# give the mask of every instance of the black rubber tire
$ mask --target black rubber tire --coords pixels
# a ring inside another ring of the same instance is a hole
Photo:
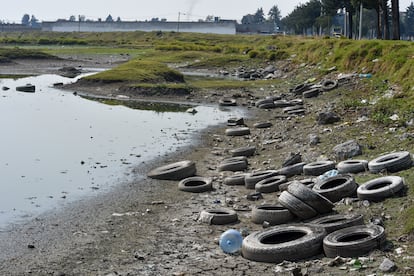
[[[292,111],[301,110],[303,109],[303,105],[293,105],[295,106],[290,106],[283,108],[282,112],[283,111],[285,113],[291,112]]]
[[[256,107],[260,107],[261,105],[268,104],[273,104],[274,100],[275,99],[269,98],[264,98],[266,99],[261,99],[256,101],[255,104]]]
[[[288,192],[287,191],[283,191],[280,195],[278,200],[280,204],[288,209],[294,214],[298,217],[304,220],[312,218],[318,215],[318,212],[310,206],[305,203]]]
[[[237,174],[224,178],[223,182],[225,185],[232,186],[241,185],[245,185],[245,176],[246,174],[242,173],[244,174]]]
[[[244,156],[236,156],[238,157],[233,157],[225,159],[218,165],[218,170],[221,171],[234,171],[232,172],[239,171],[244,171],[248,166],[247,158]]]
[[[149,177],[154,179],[167,180],[181,180],[188,177],[193,176],[196,174],[196,169],[195,162],[187,160],[183,160],[185,161],[180,161],[156,168],[150,171],[147,175]]]
[[[334,80],[326,80],[322,82],[322,87],[321,87],[323,91],[329,91],[335,89],[338,85],[338,81]]]
[[[272,177],[266,178],[260,181],[255,184],[255,189],[257,192],[264,193],[271,193],[279,191],[279,185],[286,182],[287,180],[286,176],[282,175],[277,175]]]
[[[343,175],[339,175],[331,177],[316,183],[312,189],[316,192],[322,195],[327,198],[332,202],[336,202],[342,199],[342,198],[354,196],[358,187],[358,186],[354,179],[352,175],[345,174]]]
[[[288,192],[311,207],[319,213],[323,214],[331,212],[334,206],[332,202],[328,199],[318,193],[307,187],[303,184],[298,181],[293,181],[287,188],[287,192]]]
[[[262,171],[259,171],[247,174],[245,177],[245,187],[248,189],[255,189],[255,185],[260,181],[266,178],[272,177],[278,175],[277,171],[273,170],[266,170]]]
[[[246,127],[239,127],[235,128],[230,128],[225,130],[225,135],[230,136],[240,136],[249,135],[250,133],[250,128]]]
[[[303,172],[303,167],[307,164],[303,162],[301,162],[289,166],[283,167],[282,168],[277,170],[278,173],[282,175],[284,175],[288,178],[297,175],[301,175]]]
[[[247,147],[242,147],[230,150],[230,152],[233,157],[240,156],[245,156],[247,157],[252,156],[254,155],[256,151],[256,147],[254,146],[245,146]]]
[[[297,99],[290,100],[289,102],[291,106],[298,105],[302,105],[303,107],[304,103],[303,99],[299,98],[295,98]]]
[[[292,94],[293,93],[296,95],[302,95],[305,91],[309,90],[310,85],[305,83],[301,83],[303,84],[296,85],[292,90]]]
[[[260,122],[256,123],[252,126],[255,128],[268,128],[272,126],[272,123],[270,122]]]
[[[240,117],[237,117],[233,118],[229,118],[227,121],[227,125],[230,126],[243,126],[245,125],[244,120],[244,118]]]
[[[411,155],[408,151],[397,152],[383,155],[370,161],[368,164],[369,171],[372,173],[378,173],[385,170],[392,173],[411,168],[413,163]]]
[[[294,221],[293,220],[297,217],[286,208],[279,204],[265,204],[261,205],[252,207],[252,222],[258,224],[263,224],[264,221],[268,222],[271,226],[283,224]]]
[[[210,224],[219,225],[223,225],[233,223],[238,221],[238,217],[236,212],[233,210],[221,208],[216,208],[218,209],[213,209],[205,210],[201,211],[199,217],[199,221]]]
[[[389,197],[392,197],[399,194],[403,191],[405,186],[402,178],[398,176],[383,176],[385,177],[380,177],[366,182],[358,187],[357,192],[358,197],[360,200],[379,201]]]
[[[314,185],[318,182],[318,178],[308,178],[300,180],[299,181],[299,182],[306,186],[307,186],[307,187],[312,189]]]
[[[337,164],[337,169],[340,174],[349,173],[355,173],[364,172],[368,170],[368,161],[366,160],[344,160],[346,161],[342,161]]]
[[[304,98],[310,98],[317,97],[320,93],[320,92],[319,88],[315,88],[308,90],[304,92],[302,93],[304,94],[302,94]]]
[[[338,256],[345,257],[356,257],[368,254],[371,251],[375,249],[380,249],[384,245],[386,238],[384,228],[378,225],[362,226],[358,225],[335,231],[329,234],[324,238],[323,243],[324,252],[327,257],[334,258]]]
[[[236,100],[233,98],[223,98],[219,100],[219,105],[222,106],[236,106],[237,104]]]
[[[312,257],[321,253],[322,251],[322,243],[326,233],[322,227],[318,227],[314,225],[302,224],[285,224],[272,227],[262,231],[254,232],[246,237],[243,241],[242,246],[242,256],[247,259],[258,262],[277,263],[284,261],[296,261]]]
[[[195,176],[187,178],[186,178],[180,181],[178,185],[179,190],[188,192],[199,193],[209,191],[211,191],[213,187],[212,184],[212,179],[207,177]]]
[[[303,171],[304,175],[317,176],[321,175],[326,172],[330,170],[335,169],[335,162],[331,161],[318,161],[316,162],[309,163],[305,165],[304,164]]]
[[[317,218],[308,222],[308,223],[313,224],[317,224],[325,228],[325,229],[327,233],[331,233],[337,230],[353,226],[360,225],[364,225],[364,220],[362,215],[360,214],[350,214],[346,215],[342,214],[332,214],[334,215],[329,215]]]
[[[278,101],[274,101],[274,104],[275,108],[283,108],[295,105],[295,104],[289,101],[285,100],[276,100]]]
[[[274,109],[276,107],[274,102],[270,102],[266,103],[263,103],[258,106],[258,108],[263,109]]]
[[[306,113],[306,110],[304,109],[295,109],[297,110],[292,110],[287,112],[288,115],[302,115]]]

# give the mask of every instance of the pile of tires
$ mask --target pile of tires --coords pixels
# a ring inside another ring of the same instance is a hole
[[[312,218],[319,215],[331,212],[334,206],[330,200],[309,188],[305,185],[297,181],[293,181],[288,187],[287,185],[287,190],[282,192],[278,199],[279,203],[286,208],[300,219],[305,220]]]

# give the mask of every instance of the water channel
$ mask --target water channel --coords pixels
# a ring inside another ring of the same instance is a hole
[[[131,173],[133,167],[155,158],[177,150],[191,143],[199,131],[209,126],[225,122],[228,118],[243,115],[240,109],[221,110],[216,106],[198,106],[194,108],[199,112],[193,114],[185,112],[188,107],[150,105],[141,110],[138,104],[125,106],[113,101],[108,104],[80,97],[69,91],[65,91],[54,88],[52,84],[60,82],[67,83],[75,80],[55,75],[42,75],[17,79],[0,79],[0,88],[8,86],[9,90],[0,89],[0,130],[0,228],[14,222],[23,221],[34,217],[43,211],[60,206],[84,196],[95,195],[108,189],[121,182],[130,181],[139,177]],[[17,92],[15,88],[28,83],[35,84],[36,93]]]

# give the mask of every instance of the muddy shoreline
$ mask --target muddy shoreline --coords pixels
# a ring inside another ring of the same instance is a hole
[[[335,261],[320,255],[295,263],[271,264],[248,261],[238,254],[229,255],[222,252],[218,245],[218,239],[223,231],[233,228],[249,233],[263,228],[251,222],[251,206],[259,204],[277,202],[277,193],[265,194],[260,201],[249,201],[245,196],[252,192],[243,186],[228,186],[223,184],[224,177],[232,173],[217,171],[219,161],[229,156],[229,150],[240,146],[257,145],[257,154],[249,159],[249,171],[280,168],[283,161],[292,152],[301,152],[304,161],[308,162],[323,158],[334,158],[326,146],[314,146],[309,144],[309,134],[316,132],[327,145],[343,142],[340,136],[341,125],[325,127],[315,123],[315,116],[320,110],[336,104],[322,99],[305,100],[306,115],[302,116],[287,116],[280,110],[262,110],[250,108],[256,99],[280,93],[288,94],[289,83],[283,83],[280,87],[264,90],[253,90],[237,98],[239,106],[244,106],[249,115],[244,122],[253,130],[251,135],[240,137],[224,136],[225,123],[205,130],[199,134],[194,144],[136,168],[136,172],[145,175],[150,168],[185,159],[196,161],[197,175],[212,177],[214,190],[208,193],[194,194],[178,191],[176,181],[162,181],[145,178],[129,183],[120,184],[109,192],[92,198],[86,198],[67,206],[61,210],[54,210],[10,231],[0,233],[0,272],[5,275],[259,275],[366,275],[378,272],[378,267],[385,256],[392,257],[390,252],[374,251],[364,259],[364,270],[353,270],[352,258],[343,258]],[[237,210],[239,220],[236,224],[220,226],[203,224],[196,219],[202,209],[221,207]],[[237,90],[211,94],[211,91],[203,91],[185,99],[191,103],[215,104],[224,95],[240,94]],[[95,95],[116,96],[116,87],[77,87],[73,85],[72,89]],[[265,129],[254,129],[253,123],[271,121],[272,127]],[[361,208],[356,202],[342,207],[346,212]],[[357,127],[374,131],[370,124],[362,122]],[[87,67],[95,62],[89,59],[83,63],[77,59],[77,64]],[[27,62],[24,66],[32,66],[35,73],[36,63]],[[410,274],[409,270],[400,269],[399,274]],[[158,100],[178,100],[173,97]],[[331,133],[338,131],[338,138]],[[100,55],[100,62],[105,63]]]

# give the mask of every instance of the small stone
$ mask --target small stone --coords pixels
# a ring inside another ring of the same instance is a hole
[[[314,134],[309,134],[309,144],[312,145],[316,145],[320,143],[320,137],[318,135]]]
[[[396,267],[395,263],[390,260],[391,259],[385,258],[384,258],[383,262],[380,264],[379,269],[384,272],[391,272],[395,270],[396,268]]]
[[[363,199],[362,204],[364,207],[369,207],[370,206],[370,202],[368,200],[364,200]]]
[[[264,221],[262,225],[263,228],[266,229],[264,228],[269,228],[271,226],[269,222],[268,221]]]

